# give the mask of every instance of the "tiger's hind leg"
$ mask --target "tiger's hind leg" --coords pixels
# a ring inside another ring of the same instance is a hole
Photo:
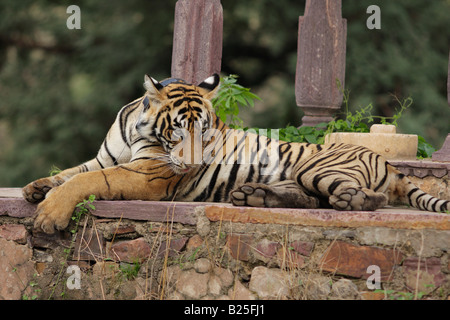
[[[237,206],[268,207],[291,208],[319,208],[319,201],[317,198],[307,195],[301,187],[292,180],[287,180],[268,185],[257,183],[247,183],[230,192],[230,198],[232,203]]]
[[[376,192],[370,189],[365,188],[359,187],[351,187],[343,188],[329,197],[329,202],[334,209],[339,210],[362,210],[373,211],[377,209],[385,206],[388,202],[388,198],[385,194],[380,192]]]

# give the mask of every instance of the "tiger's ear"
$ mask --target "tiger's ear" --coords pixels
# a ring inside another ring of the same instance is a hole
[[[160,93],[159,91],[163,88],[162,84],[153,78],[149,76],[146,74],[144,78],[144,83],[143,85],[146,90],[151,94],[155,95],[159,95]]]
[[[145,75],[144,79],[144,83],[143,85],[145,89],[146,89],[151,102],[151,105],[156,105],[156,106],[160,105],[162,100],[163,100],[163,96],[159,90],[163,89],[163,85],[159,82],[153,78],[147,75]]]
[[[200,94],[206,99],[210,100],[214,98],[217,93],[220,86],[220,78],[218,74],[213,74],[213,75],[209,77],[202,82],[198,85],[199,91]]]

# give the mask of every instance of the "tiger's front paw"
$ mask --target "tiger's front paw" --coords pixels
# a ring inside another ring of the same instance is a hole
[[[34,223],[34,227],[43,231],[48,234],[53,234],[56,229],[61,230],[65,229],[68,225],[70,221],[75,205],[63,197],[57,197],[56,193],[52,193],[48,198],[38,205],[36,212],[37,216]]]
[[[23,187],[22,192],[23,196],[28,202],[33,203],[37,203],[43,201],[48,193],[54,188],[64,183],[63,179],[56,176],[48,177],[39,179],[34,181]]]
[[[43,178],[34,181],[22,188],[22,192],[23,196],[27,201],[31,203],[35,203],[40,202],[45,199],[46,194],[54,187],[54,183],[48,178]]]

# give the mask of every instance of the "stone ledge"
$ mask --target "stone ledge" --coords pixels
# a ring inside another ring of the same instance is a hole
[[[427,160],[406,161],[398,160],[389,160],[388,162],[399,170],[404,174],[410,176],[414,176],[419,178],[423,178],[428,176],[432,176],[437,178],[441,178],[446,177],[450,178],[450,162],[439,162]]]
[[[373,227],[384,227],[400,229],[425,229],[450,230],[450,215],[426,212],[413,209],[394,208],[388,207],[373,212],[369,211],[337,211],[330,209],[296,209],[237,207],[227,204],[194,202],[131,201],[95,201],[96,210],[92,214],[97,217],[108,218],[117,218],[153,221],[157,222],[170,221],[191,225],[195,225],[197,221],[196,210],[203,210],[210,221],[227,221],[244,223],[289,225],[352,228],[368,226]],[[32,217],[36,206],[28,203],[20,198],[4,198],[0,197],[0,216],[4,215],[17,218]],[[7,192],[11,196],[11,189]]]
[[[426,212],[411,209],[391,208],[385,208],[374,211],[338,211],[330,209],[300,209],[266,208],[236,207],[220,205],[207,205],[205,208],[206,216],[212,221],[227,221],[245,223],[255,223],[310,226],[352,228],[368,226],[373,227],[385,227],[399,229],[427,229],[450,230],[450,215]]]

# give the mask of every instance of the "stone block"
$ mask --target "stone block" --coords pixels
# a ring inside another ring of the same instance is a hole
[[[189,239],[186,245],[186,250],[189,251],[194,250],[198,248],[203,244],[203,240],[200,236],[196,234],[190,238]]]
[[[156,256],[157,258],[161,258],[165,257],[166,253],[170,257],[176,256],[185,246],[188,239],[187,237],[181,237],[183,238],[175,239],[170,239],[170,241],[163,241],[160,246],[158,252]]]
[[[177,222],[190,225],[196,225],[195,212],[195,208],[199,205],[186,202],[175,202],[177,203],[160,201],[118,201],[103,201],[95,201],[94,204],[96,208],[91,214],[98,217],[105,218],[119,218],[159,222]]]
[[[406,160],[410,159],[412,160],[416,159],[418,144],[418,135],[396,134],[395,132],[385,133],[384,126],[386,125],[372,125],[370,133],[338,132],[329,134],[325,138],[325,144],[338,143],[346,143],[360,146],[364,146],[390,160]]]
[[[340,279],[332,284],[331,293],[332,294],[334,299],[345,300],[353,300],[361,298],[359,292],[358,288],[351,280],[347,279]]]
[[[256,296],[247,288],[239,281],[237,279],[234,286],[228,290],[228,297],[232,300],[255,300]]]
[[[200,299],[208,293],[208,285],[209,275],[208,273],[202,274],[198,273],[193,269],[181,272],[177,282],[176,283],[176,287],[177,291],[191,299]]]
[[[249,261],[249,252],[251,248],[253,240],[253,236],[246,234],[231,234],[227,236],[226,241],[226,245],[232,257],[235,259],[243,261]]]
[[[32,229],[32,236],[31,241],[32,247],[42,248],[49,249],[54,249],[62,246],[65,247],[69,247],[71,243],[72,239],[72,234],[66,231],[61,231],[57,230],[52,234],[47,234],[43,232],[36,229]]]
[[[253,269],[251,275],[249,289],[254,292],[262,299],[284,299],[288,297],[289,293],[289,282],[288,273],[278,269],[260,266]]]
[[[277,242],[271,241],[266,239],[262,239],[262,240],[258,242],[253,250],[253,252],[257,258],[264,261],[268,261],[271,258],[275,256],[278,250],[281,246],[281,244]]]
[[[194,264],[194,269],[199,273],[206,273],[210,270],[212,265],[211,264],[210,260],[209,260],[205,258],[201,258],[201,259],[196,260]]]
[[[26,290],[29,282],[33,279],[33,275],[36,271],[34,262],[31,261],[32,251],[33,250],[24,245],[20,245],[12,241],[10,241],[0,238],[0,300],[17,300],[21,299],[23,293],[29,294]]]
[[[446,215],[421,211],[412,209],[398,208],[385,208],[374,211],[338,211],[330,209],[302,209],[280,208],[238,207],[214,204],[205,204],[205,213],[207,218],[211,221],[229,221],[237,223],[269,224],[292,225],[327,227],[351,228],[368,227],[384,227],[402,229],[425,229],[450,230],[450,215]]]
[[[119,242],[112,245],[110,251],[110,255],[112,259],[125,262],[134,263],[138,261],[141,262],[145,260],[150,256],[151,252],[151,248],[149,244],[142,238],[138,238],[138,239],[126,241]]]
[[[365,291],[361,292],[360,292],[362,300],[383,300],[385,297],[385,293],[383,292]]]
[[[277,252],[277,262],[281,269],[285,269],[289,270],[302,268],[303,267],[305,263],[305,259],[300,254],[293,250],[289,248],[281,247]]]
[[[309,242],[301,241],[297,240],[299,241],[294,241],[289,244],[290,248],[291,246],[293,250],[302,255],[306,256],[310,256],[314,247],[314,243],[313,242]]]
[[[91,228],[86,228],[88,229],[78,231],[76,238],[73,257],[74,260],[79,260],[96,261],[103,260],[106,256],[106,247],[105,243],[104,238],[101,232],[95,229]]]
[[[441,262],[439,258],[432,257],[434,258],[421,259],[418,257],[407,257],[403,263],[403,267],[405,276],[405,282],[407,287],[412,291],[416,291],[428,294],[430,293],[439,287],[444,283],[446,277],[441,271]]]
[[[0,225],[0,237],[5,238],[3,239],[14,241],[20,244],[26,244],[27,240],[27,236],[28,234],[24,226],[19,224],[8,224],[4,225]]]
[[[367,272],[367,268],[372,265],[380,267],[380,282],[388,281],[392,280],[394,268],[401,263],[403,256],[401,252],[390,249],[385,249],[381,248],[357,245],[340,241],[336,241],[331,244],[320,259],[319,266],[322,270],[329,272],[353,277],[366,279],[373,274]]]

